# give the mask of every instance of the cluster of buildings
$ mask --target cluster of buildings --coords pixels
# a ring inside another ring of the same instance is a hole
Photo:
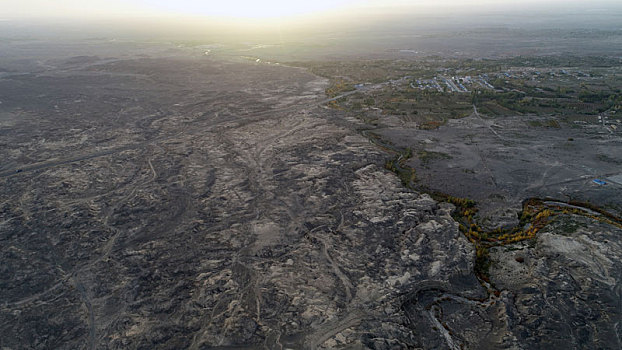
[[[467,93],[473,90],[480,90],[485,89],[496,90],[491,82],[500,79],[505,80],[518,79],[539,80],[548,77],[556,77],[567,76],[579,79],[590,76],[582,71],[570,71],[563,69],[551,69],[521,68],[519,69],[511,69],[507,71],[486,74],[482,74],[475,76],[461,76],[439,75],[431,79],[418,79],[410,83],[410,86],[415,89],[426,90],[435,90],[439,92],[463,93]]]
[[[588,122],[589,121],[582,120],[574,121],[573,124],[583,125],[587,125],[591,124],[591,127],[600,127],[604,128],[602,133],[606,133],[606,131],[612,134],[616,132],[618,129],[622,130],[622,120],[618,119],[611,119],[606,115],[600,115],[596,116],[597,122],[595,125]]]
[[[580,79],[581,78],[589,77],[590,75],[585,73],[582,71],[569,71],[565,69],[553,68],[555,69],[539,68],[541,69],[533,68],[515,68],[509,70],[505,72],[494,73],[493,76],[495,78],[506,79],[530,79],[534,80],[539,78],[548,77],[561,77],[565,76],[572,77]]]
[[[468,76],[453,76],[449,77],[445,76],[438,76],[432,79],[418,79],[411,83],[410,86],[415,89],[426,90],[436,90],[439,92],[443,92],[468,93],[472,90],[490,89],[495,90],[494,86],[488,82],[488,77],[485,73],[476,77]]]

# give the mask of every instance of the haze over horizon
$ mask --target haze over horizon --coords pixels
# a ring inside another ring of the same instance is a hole
[[[622,4],[611,0],[584,1],[576,0],[565,1],[559,0],[536,1],[448,0],[441,1],[421,0],[410,1],[402,0],[383,1],[379,0],[321,0],[305,3],[274,0],[259,2],[244,0],[221,2],[190,0],[173,1],[153,0],[110,1],[98,0],[89,1],[65,0],[58,1],[30,0],[11,2],[0,0],[5,3],[0,9],[0,38],[42,38],[46,39],[104,37],[110,38],[202,40],[279,42],[307,40],[316,35],[345,37],[353,34],[357,37],[373,38],[438,32],[471,30],[475,28],[522,28],[526,30],[572,28],[618,30],[622,21]]]
[[[444,0],[440,1],[422,0],[407,1],[403,0],[365,0],[361,1],[347,0],[319,0],[304,3],[279,0],[270,0],[259,2],[247,0],[234,0],[223,2],[188,0],[174,1],[152,0],[133,0],[129,1],[109,0],[95,0],[86,2],[77,0],[48,1],[44,0],[24,0],[19,2],[6,2],[0,9],[0,19],[69,18],[80,20],[96,18],[163,17],[193,16],[217,18],[225,20],[238,19],[271,21],[277,19],[281,20],[311,16],[325,15],[354,16],[364,14],[395,13],[410,14],[464,12],[481,12],[519,10],[557,10],[562,11],[570,9],[598,10],[621,9],[622,5],[618,1],[608,0],[589,1],[575,0],[566,1],[556,0],[534,1],[504,0],[500,1],[484,0]]]

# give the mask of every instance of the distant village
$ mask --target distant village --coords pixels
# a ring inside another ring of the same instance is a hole
[[[579,79],[590,76],[582,71],[570,72],[564,69],[556,70],[546,70],[546,71],[526,68],[528,69],[514,70],[488,74],[482,74],[475,76],[466,75],[464,76],[457,76],[439,75],[431,79],[418,79],[409,84],[413,89],[428,90],[435,90],[439,92],[462,93],[468,93],[474,90],[480,90],[484,89],[491,90],[497,90],[492,82],[498,79],[508,80],[511,79],[526,79],[535,81],[539,81],[544,76],[552,77],[567,76],[571,76]]]
[[[455,76],[448,77],[442,76],[438,76],[432,79],[422,80],[417,80],[409,85],[414,89],[429,90],[436,90],[440,92],[470,93],[469,87],[471,90],[478,89],[488,89],[495,90],[494,86],[488,82],[488,78],[486,74],[483,74],[476,77],[466,76],[459,77]]]

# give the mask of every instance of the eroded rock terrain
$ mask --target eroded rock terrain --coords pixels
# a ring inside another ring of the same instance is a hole
[[[494,250],[491,280],[500,293],[484,287],[473,272],[475,251],[451,216],[453,205],[436,203],[429,195],[405,189],[396,176],[382,167],[387,155],[357,131],[358,123],[325,106],[327,81],[298,68],[206,58],[185,52],[164,58],[78,59],[49,63],[55,65],[2,78],[2,164],[1,192],[0,345],[5,349],[58,349],[359,348],[382,349],[419,348],[619,348],[621,287],[619,229],[586,220],[581,227],[561,236],[554,225],[531,245]]]

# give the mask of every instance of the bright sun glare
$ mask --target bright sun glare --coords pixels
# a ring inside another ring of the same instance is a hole
[[[584,0],[56,0],[22,0],[18,1],[0,0],[4,6],[0,6],[0,20],[4,17],[70,17],[84,18],[106,16],[138,16],[167,15],[206,16],[219,18],[264,19],[284,18],[289,17],[294,19],[298,16],[333,13],[346,14],[353,14],[361,11],[372,14],[383,9],[401,9],[398,11],[421,11],[427,8],[449,9],[464,8],[474,8],[480,6],[494,6],[502,4],[508,6],[520,4],[542,2],[559,4],[564,3],[586,1]],[[602,0],[606,1],[621,1],[619,0]]]
[[[222,17],[252,18],[259,19],[272,18],[311,14],[333,10],[343,6],[349,3],[354,3],[354,0],[314,0],[308,1],[286,0],[225,0],[211,1],[189,0],[172,1],[154,0],[144,0],[145,3],[154,7],[154,9],[183,14],[198,15],[204,15]]]

